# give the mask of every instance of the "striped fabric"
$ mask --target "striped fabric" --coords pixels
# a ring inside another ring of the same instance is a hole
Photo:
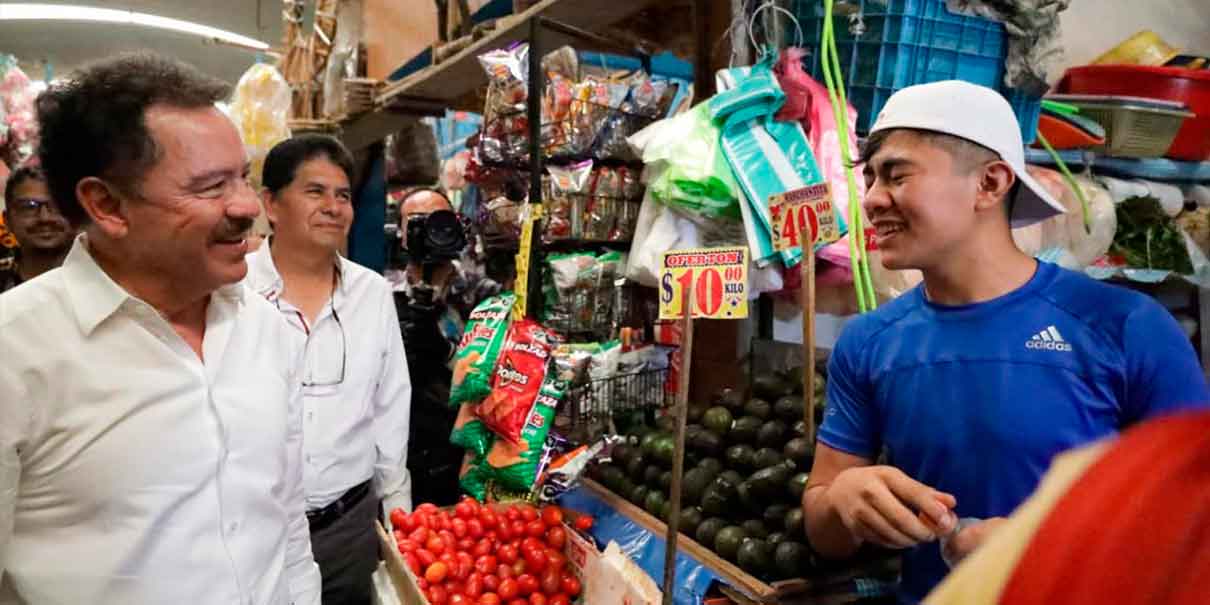
[[[777,253],[774,249],[772,239],[772,223],[768,203],[770,196],[821,182],[823,178],[802,128],[797,122],[776,122],[773,117],[786,99],[771,69],[775,55],[770,54],[756,66],[721,70],[715,75],[719,93],[708,102],[712,118],[720,128],[722,149],[746,200],[741,206],[746,233],[753,258],[761,268],[778,259],[787,267],[796,266],[801,259],[801,250],[796,248]],[[848,230],[842,216],[839,228],[842,234]]]

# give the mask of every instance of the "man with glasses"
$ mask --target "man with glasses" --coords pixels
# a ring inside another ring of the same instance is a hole
[[[304,439],[303,474],[313,550],[322,573],[324,604],[371,604],[371,576],[378,563],[378,545],[374,527],[381,500],[384,512],[396,507],[411,510],[411,487],[406,465],[411,389],[407,364],[390,287],[382,277],[340,256],[338,251],[347,238],[353,217],[352,194],[353,162],[347,150],[334,138],[318,135],[302,135],[279,143],[269,153],[264,163],[262,200],[275,234],[249,257],[249,280],[253,288],[277,307],[282,317],[307,342],[302,376]]]
[[[19,245],[16,255],[7,266],[0,264],[0,293],[5,291],[61,265],[71,246],[74,230],[50,195],[45,178],[40,169],[29,165],[17,169],[9,175],[4,191],[5,204],[4,223],[13,234]]]

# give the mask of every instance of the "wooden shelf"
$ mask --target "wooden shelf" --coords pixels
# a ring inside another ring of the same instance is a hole
[[[523,13],[502,19],[495,31],[440,63],[430,66],[394,82],[384,84],[371,111],[352,118],[341,125],[341,138],[350,150],[362,149],[396,130],[409,115],[439,115],[446,109],[480,109],[458,106],[473,96],[474,90],[486,83],[486,76],[476,57],[488,51],[501,48],[528,38],[530,19],[538,16],[559,21],[576,28],[595,31],[621,21],[647,7],[656,4],[658,0],[544,0]],[[570,44],[585,50],[597,50],[593,45],[557,31],[544,31],[542,39],[546,51]]]

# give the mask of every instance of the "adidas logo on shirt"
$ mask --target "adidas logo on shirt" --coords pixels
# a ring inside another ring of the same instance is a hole
[[[1052,325],[1034,335],[1027,341],[1025,345],[1027,349],[1046,350],[1069,352],[1073,350],[1072,346],[1067,342],[1063,338],[1054,326]]]

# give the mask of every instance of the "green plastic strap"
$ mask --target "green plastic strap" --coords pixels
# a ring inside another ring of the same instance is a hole
[[[1037,135],[1038,140],[1055,161],[1066,182],[1076,195],[1081,204],[1083,224],[1086,234],[1091,234],[1091,229],[1090,208],[1082,188],[1077,182],[1064,161],[1043,135],[1040,131]]]

